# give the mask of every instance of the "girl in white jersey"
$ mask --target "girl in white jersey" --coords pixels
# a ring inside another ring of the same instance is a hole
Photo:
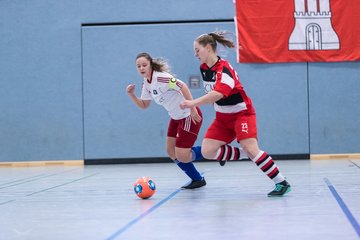
[[[166,61],[159,59],[154,59],[147,53],[140,53],[136,58],[136,67],[140,75],[144,77],[142,85],[142,89],[140,99],[134,94],[135,88],[135,84],[131,84],[127,86],[127,92],[132,101],[141,109],[145,109],[149,107],[151,100],[164,107],[167,111],[170,117],[166,142],[168,155],[191,179],[190,183],[181,188],[192,189],[201,187],[206,185],[206,181],[196,169],[192,161],[202,159],[201,150],[201,146],[193,147],[198,135],[202,122],[202,115],[200,109],[196,107],[185,109],[180,109],[180,103],[185,100],[191,100],[192,96],[188,87],[181,81],[175,78],[171,75]]]
[[[265,152],[259,149],[257,138],[256,116],[255,111],[250,98],[247,96],[236,72],[226,60],[220,58],[216,52],[217,42],[226,47],[234,48],[235,44],[230,40],[225,38],[226,32],[219,31],[200,35],[194,42],[194,47],[195,55],[201,62],[200,70],[202,75],[205,89],[207,94],[199,98],[192,100],[185,100],[181,105],[182,108],[191,108],[205,104],[213,104],[216,112],[216,117],[207,131],[202,144],[202,154],[207,159],[217,159],[223,166],[227,160],[234,160],[239,158],[240,149],[229,145],[232,141],[236,139],[249,157],[275,184],[275,189],[267,194],[269,197],[276,196],[281,196],[290,191],[290,186],[280,172],[278,168],[270,156]]]

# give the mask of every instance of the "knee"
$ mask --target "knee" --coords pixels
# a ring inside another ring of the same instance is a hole
[[[176,158],[175,151],[175,149],[167,148],[167,153],[169,157],[173,160],[177,159]]]
[[[191,160],[191,154],[190,150],[188,151],[175,151],[175,155],[177,160],[184,163],[191,162],[192,158]]]
[[[258,144],[246,143],[242,143],[241,146],[242,148],[246,153],[250,159],[252,159],[256,157],[256,156],[259,152],[260,151],[257,145]]]
[[[202,145],[201,152],[204,158],[207,159],[215,159],[216,155],[217,149],[214,149],[213,147],[205,145]]]

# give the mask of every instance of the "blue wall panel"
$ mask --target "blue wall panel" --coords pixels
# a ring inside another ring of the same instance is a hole
[[[238,67],[240,77],[245,86],[250,97],[251,97],[257,112],[258,129],[259,147],[273,154],[309,154],[308,117],[308,101],[307,86],[306,63],[293,63],[291,64],[240,64]]]
[[[85,115],[85,158],[154,157],[161,157],[166,156],[165,147],[165,138],[167,129],[168,119],[166,112],[162,109],[154,108],[144,111],[138,110],[132,103],[125,92],[125,87],[132,82],[136,82],[140,91],[142,79],[138,76],[134,65],[135,57],[139,52],[146,51],[154,56],[161,56],[166,58],[172,63],[174,72],[178,77],[186,82],[191,75],[199,75],[199,62],[193,55],[193,40],[200,34],[218,29],[226,30],[230,32],[234,31],[233,23],[189,23],[185,24],[162,24],[96,27],[83,27],[83,39]],[[309,153],[308,138],[308,126],[306,64],[280,65],[237,65],[235,51],[222,48],[218,52],[231,61],[239,73],[255,103],[258,112],[259,138],[264,148],[271,153],[286,154]],[[201,134],[197,143],[200,144],[204,133],[213,119],[214,115],[212,107],[206,107],[204,113],[204,123]],[[192,89],[194,96],[202,96],[203,89]]]
[[[105,2],[101,0],[89,1],[74,1],[70,0],[56,1],[33,0],[29,1],[14,0],[10,1],[0,1],[0,108],[1,112],[0,123],[0,161],[54,160],[65,159],[84,159],[82,105],[81,24],[98,22],[105,23],[131,21],[151,21],[201,19],[218,19],[231,18],[234,12],[232,0],[226,1],[213,1],[210,5],[207,0],[195,1],[190,0],[176,1],[158,0],[155,5],[153,1],[111,0]]]
[[[82,107],[80,30],[71,26],[62,19],[62,12],[50,4],[41,4],[37,1],[0,1],[0,71],[1,75],[0,100],[1,115],[0,120],[0,161],[50,160],[73,159],[82,159],[83,154],[82,139]]]
[[[310,127],[311,153],[360,153],[360,62],[348,62],[346,63],[313,63],[309,64],[309,79],[310,113]]]
[[[110,23],[232,19],[234,15],[233,1],[199,0],[170,1],[164,0],[153,1],[113,0],[75,1],[69,0],[59,1],[29,0],[0,1],[0,161],[21,161],[144,156],[150,157],[165,156],[164,140],[168,118],[162,109],[154,104],[145,112],[136,109],[125,95],[124,87],[131,81],[140,81],[132,62],[138,51],[150,51],[155,56],[163,56],[169,58],[179,78],[187,81],[190,74],[198,74],[198,63],[192,52],[192,41],[198,34],[223,27],[234,31],[233,23],[175,25],[88,27],[82,29],[81,25],[85,23]],[[359,152],[359,86],[359,62],[329,63],[265,64],[236,64],[234,51],[220,49],[220,54],[226,56],[238,71],[247,91],[253,100],[258,114],[259,140],[262,149],[275,154],[310,153],[350,153]],[[204,107],[206,115],[202,136],[213,116],[212,107]],[[144,125],[151,122],[154,129],[145,131],[140,137],[135,122]],[[129,150],[135,140],[145,148],[135,146],[135,152]],[[195,97],[203,94],[203,90],[192,90]],[[127,129],[123,133],[118,129]]]
[[[198,60],[194,57],[193,48],[193,42],[194,38],[204,32],[213,30],[217,27],[233,31],[233,23],[199,24],[160,24],[102,27],[83,27],[84,90],[85,134],[85,159],[99,158],[150,157],[166,157],[165,142],[169,117],[164,109],[153,102],[148,110],[138,109],[131,101],[127,95],[125,89],[128,84],[133,83],[137,85],[137,95],[140,95],[141,84],[142,78],[138,75],[135,65],[135,57],[140,52],[148,52],[154,57],[165,57],[172,66],[173,73],[180,79],[187,83],[190,76],[200,74]],[[204,126],[201,131],[197,144],[201,144],[203,134],[214,117],[213,109],[209,106],[203,108],[204,120]],[[200,96],[205,92],[201,89],[191,89],[194,97]]]

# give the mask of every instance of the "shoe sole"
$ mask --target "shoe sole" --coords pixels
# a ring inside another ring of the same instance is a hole
[[[226,160],[222,160],[220,161],[219,162],[220,166],[224,166],[225,165],[227,161]]]
[[[200,185],[195,187],[181,187],[181,189],[185,189],[189,190],[199,188],[206,186],[206,183],[202,184],[204,185]]]
[[[290,192],[291,191],[291,187],[290,187],[281,195],[266,195],[269,197],[281,197]]]

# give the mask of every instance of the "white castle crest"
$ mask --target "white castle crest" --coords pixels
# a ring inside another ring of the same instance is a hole
[[[331,24],[331,18],[332,14],[330,10],[330,0],[295,0],[295,10],[294,14],[295,22],[295,26],[290,36],[289,41],[289,50],[327,50],[340,49],[340,44],[339,39]]]

